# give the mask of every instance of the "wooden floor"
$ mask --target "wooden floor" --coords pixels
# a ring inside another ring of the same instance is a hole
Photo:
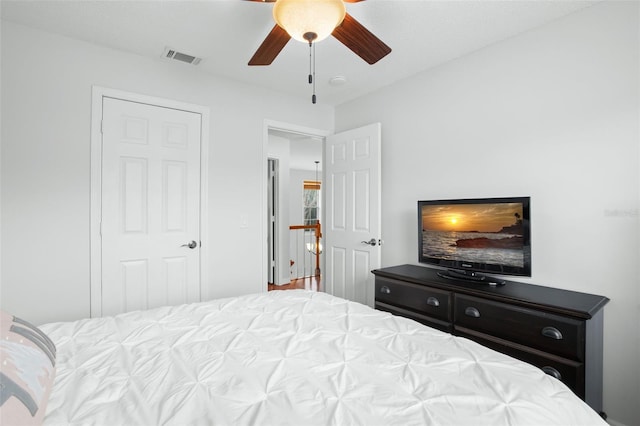
[[[290,284],[280,285],[268,284],[268,290],[283,290],[300,289],[304,289],[314,291],[321,291],[321,276],[314,276],[312,277],[308,277],[297,279],[292,280]]]

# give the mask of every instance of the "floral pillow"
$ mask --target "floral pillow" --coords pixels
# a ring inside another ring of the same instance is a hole
[[[52,341],[40,330],[29,323],[4,312],[0,312],[0,425],[33,425],[42,424],[55,373],[55,366],[56,348]]]

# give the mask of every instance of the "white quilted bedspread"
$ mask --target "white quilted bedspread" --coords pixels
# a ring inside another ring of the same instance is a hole
[[[302,291],[280,291],[151,310],[76,322],[47,324],[41,327],[56,343],[58,350],[57,374],[44,424],[153,425],[583,425],[605,425],[604,421],[565,386],[534,367],[471,342],[368,307],[324,294]]]

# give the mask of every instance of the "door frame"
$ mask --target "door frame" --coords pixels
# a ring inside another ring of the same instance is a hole
[[[324,145],[326,137],[334,133],[330,130],[325,130],[301,126],[289,123],[265,119],[263,127],[262,167],[262,207],[261,211],[262,235],[262,280],[263,292],[268,292],[268,226],[267,222],[268,206],[268,152],[269,130],[276,130],[294,134],[303,135],[311,137],[319,137],[323,139],[323,165],[325,160],[325,154]],[[321,220],[324,221],[324,212],[323,210]]]
[[[279,242],[278,234],[279,230],[279,225],[276,219],[280,213],[279,203],[277,201],[281,192],[278,190],[279,178],[279,159],[268,157],[267,160],[268,165],[267,212],[268,219],[267,230],[267,235],[268,247],[267,251],[268,273],[268,283],[273,285],[279,275],[280,269],[277,261],[280,257],[276,254]],[[273,209],[273,215],[270,213]]]
[[[103,98],[110,98],[196,113],[201,115],[200,173],[200,257],[200,300],[207,300],[209,295],[207,287],[202,284],[208,283],[208,269],[204,259],[208,259],[208,224],[206,220],[208,216],[208,189],[209,123],[210,111],[208,107],[169,99],[150,96],[92,85],[91,131],[90,150],[90,195],[91,199],[90,203],[90,317],[102,317],[102,265],[101,222],[102,200],[102,130]]]

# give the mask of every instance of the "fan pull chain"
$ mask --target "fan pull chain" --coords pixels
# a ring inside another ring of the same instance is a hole
[[[310,51],[309,56],[309,69],[308,82],[313,85],[312,103],[315,104],[316,102],[316,97],[315,90],[316,92],[315,77],[315,44],[310,39],[309,44]]]
[[[311,84],[313,83],[312,68],[312,43],[313,42],[309,41],[309,68],[308,83]]]
[[[313,43],[313,86],[312,103],[316,105],[316,60],[315,43]]]
[[[312,42],[317,39],[318,35],[314,32],[307,32],[303,34],[303,38],[308,41],[310,50],[309,57],[309,63],[310,67],[308,80],[309,84],[313,84],[312,104],[316,104],[315,83],[315,43]]]

